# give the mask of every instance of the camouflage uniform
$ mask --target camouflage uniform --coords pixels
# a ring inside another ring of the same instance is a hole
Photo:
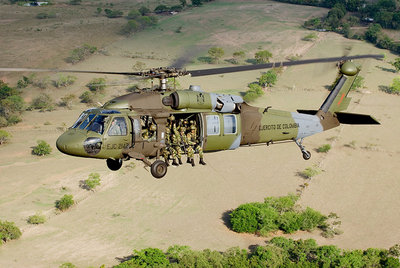
[[[172,144],[171,149],[171,153],[173,161],[172,165],[176,165],[182,164],[181,158],[181,154],[183,153],[180,147],[181,143],[181,139],[180,134],[178,131],[175,123],[172,123],[172,133],[171,138]],[[176,161],[177,158],[179,163],[179,164]]]
[[[204,161],[204,156],[202,148],[199,144],[197,138],[197,130],[196,123],[195,121],[191,121],[190,132],[191,136],[190,134],[189,144],[192,143],[193,145],[194,150],[198,152],[200,158],[199,163],[199,164],[206,165],[206,164]]]

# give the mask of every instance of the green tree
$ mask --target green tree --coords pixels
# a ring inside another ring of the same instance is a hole
[[[182,7],[185,7],[187,5],[187,1],[185,0],[180,0],[180,3]]]
[[[155,13],[157,14],[165,12],[168,12],[169,10],[169,8],[165,5],[158,5],[154,10]]]
[[[272,57],[272,53],[267,50],[263,50],[255,53],[255,58],[257,63],[260,64],[264,63],[268,63],[270,58]]]
[[[232,62],[235,64],[238,64],[239,63],[243,60],[245,56],[245,52],[243,51],[237,51],[233,53],[233,58]]]
[[[365,39],[374,44],[377,43],[380,33],[381,35],[382,27],[378,24],[372,24],[372,25],[368,27],[367,31],[365,33]]]
[[[276,84],[277,78],[277,74],[275,70],[273,69],[272,69],[263,74],[259,79],[259,85],[263,87],[268,86],[272,86]]]
[[[63,211],[67,210],[70,207],[75,203],[72,195],[69,195],[65,194],[61,199],[56,201],[55,205],[58,210]]]
[[[38,140],[37,143],[38,145],[33,148],[32,153],[35,155],[42,156],[47,155],[51,153],[52,149],[48,143],[42,140]]]
[[[209,55],[212,60],[212,62],[219,62],[220,59],[224,56],[224,52],[223,48],[219,47],[213,47],[209,49],[208,52]]]
[[[111,18],[118,18],[123,16],[123,12],[119,10],[104,9],[104,11],[106,15],[106,17]]]
[[[202,5],[202,0],[192,0],[192,5],[194,6],[198,6]]]

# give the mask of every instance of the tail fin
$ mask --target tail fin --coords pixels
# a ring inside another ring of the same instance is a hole
[[[360,70],[354,63],[348,61],[343,64],[340,69],[340,73],[338,78],[336,81],[335,85],[326,99],[320,108],[321,111],[325,113],[330,112],[331,114],[342,111],[346,110],[350,103],[351,98],[347,97],[348,93],[350,90]]]
[[[316,115],[319,118],[324,130],[327,130],[338,126],[341,124],[380,124],[374,118],[368,115],[354,114],[342,112],[342,111],[346,110],[350,103],[351,99],[347,96],[360,70],[354,63],[347,61],[341,65],[340,72],[335,84],[332,90],[318,111],[312,110],[297,110],[301,113]]]

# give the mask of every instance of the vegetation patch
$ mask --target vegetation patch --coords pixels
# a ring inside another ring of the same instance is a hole
[[[53,81],[54,86],[58,88],[62,87],[66,87],[73,84],[76,80],[77,78],[74,76],[70,75],[64,76],[66,75],[59,75],[58,79]]]
[[[11,138],[11,134],[4,130],[1,130],[0,128],[0,145],[5,144],[3,143],[9,142],[7,141]]]
[[[20,95],[20,92],[16,89],[11,87],[6,83],[0,80],[0,127],[3,127],[15,124],[22,120],[20,116],[24,110],[25,105],[24,101]]]
[[[89,56],[97,51],[97,47],[87,44],[85,44],[82,46],[74,49],[70,52],[70,56],[65,59],[67,61],[66,62],[74,64],[84,60],[85,59]]]
[[[299,175],[304,178],[306,179],[310,179],[315,176],[321,173],[322,172],[319,168],[314,166],[315,167],[308,167],[304,170],[301,172],[299,172]]]
[[[325,144],[323,145],[318,148],[317,147],[317,152],[324,153],[328,152],[331,148],[331,145],[329,144]]]
[[[103,92],[106,87],[106,82],[105,78],[94,78],[87,84],[86,85],[86,86],[90,91],[95,92]]]
[[[52,150],[51,146],[46,142],[43,140],[38,140],[37,143],[38,145],[33,148],[32,153],[33,154],[38,156],[42,156],[50,154]]]
[[[51,111],[55,109],[53,100],[48,94],[44,93],[41,94],[32,100],[31,107],[30,105],[29,109],[34,109],[42,111]]]
[[[69,208],[75,203],[72,195],[69,195],[65,194],[61,199],[56,201],[55,204],[55,206],[58,210],[63,211],[67,210]]]
[[[15,226],[14,222],[2,221],[0,219],[0,244],[1,244],[10,240],[18,239],[22,234],[20,230],[17,226]]]
[[[286,233],[292,233],[300,230],[311,231],[317,228],[323,229],[325,228],[329,228],[328,217],[313,209],[308,207],[304,210],[299,207],[296,203],[300,197],[296,195],[287,195],[289,196],[277,197],[266,197],[263,203],[249,203],[241,205],[230,213],[230,222],[233,230],[240,233],[244,232],[251,233],[255,233],[263,236],[267,236],[272,232],[280,230]]]
[[[28,217],[27,222],[30,224],[36,224],[36,225],[45,223],[46,221],[46,216],[40,213],[35,213],[37,214]]]
[[[129,260],[124,261],[115,267],[119,268],[138,267],[399,267],[400,263],[398,259],[399,253],[399,246],[395,245],[389,249],[380,249],[370,248],[366,250],[343,250],[333,245],[319,246],[314,239],[300,240],[295,240],[282,237],[276,237],[267,242],[266,246],[258,246],[253,248],[250,252],[244,249],[237,247],[230,248],[223,252],[206,249],[200,251],[196,251],[187,246],[183,246],[175,245],[168,248],[166,252],[156,248],[148,248],[134,251]]]
[[[100,186],[101,182],[99,181],[101,181],[99,173],[90,173],[88,177],[89,178],[80,182],[80,187],[87,190],[93,190],[98,186]]]

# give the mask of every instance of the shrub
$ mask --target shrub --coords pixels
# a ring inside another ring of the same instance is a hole
[[[317,147],[317,152],[325,153],[327,152],[331,149],[331,145],[329,144],[325,144],[323,145],[318,148]]]
[[[82,2],[82,0],[70,0],[69,3],[71,5],[80,5]]]
[[[233,53],[233,59],[230,61],[234,64],[238,64],[243,60],[245,56],[245,52],[243,51],[237,51]]]
[[[364,83],[364,78],[361,76],[357,76],[354,81],[352,85],[351,86],[350,90],[356,90],[363,87]]]
[[[318,37],[316,33],[311,33],[307,35],[302,39],[305,41],[313,41]]]
[[[169,10],[169,8],[165,5],[158,5],[154,10],[155,13],[157,14],[165,12],[168,12]]]
[[[264,92],[259,84],[253,83],[248,85],[249,89],[244,96],[244,100],[248,102],[256,99],[264,94]]]
[[[387,88],[386,92],[390,94],[395,94],[400,95],[400,77],[396,78],[394,78],[392,82],[392,83],[389,88]]]
[[[33,148],[32,153],[35,155],[42,156],[47,155],[51,153],[52,149],[49,144],[42,140],[38,140],[37,143],[38,145]]]
[[[93,92],[97,92],[102,91],[104,90],[106,86],[106,82],[105,78],[94,78],[87,84],[85,85]]]
[[[2,130],[0,128],[0,145],[1,145],[7,142],[11,136],[12,135],[7,132],[8,131]]]
[[[97,51],[97,47],[89,45],[90,44],[85,44],[82,46],[74,49],[70,52],[70,56],[65,59],[67,63],[68,62],[74,64],[84,60],[86,58]]]
[[[119,10],[117,10],[105,9],[104,11],[106,15],[106,17],[111,18],[116,18],[121,17],[123,16],[123,12]]]
[[[241,205],[230,214],[230,219],[231,225],[233,230],[240,233],[241,232],[245,232],[254,233],[255,231],[259,229],[259,218],[260,210],[259,206],[256,205],[256,203],[248,203],[250,204],[245,204]]]
[[[96,188],[98,186],[100,186],[100,175],[97,173],[90,173],[88,179],[85,180],[83,184],[83,188],[88,190],[92,190]]]
[[[76,268],[78,267],[73,264],[69,262],[67,262],[62,264],[58,267],[61,268]]]
[[[59,88],[62,87],[66,87],[73,84],[76,80],[76,77],[74,76],[69,75],[65,76],[60,74],[58,79],[53,81],[55,87]]]
[[[4,242],[6,242],[10,240],[18,239],[22,234],[20,230],[17,226],[15,226],[14,222],[2,221],[0,219],[0,244]]]
[[[223,48],[219,47],[213,47],[208,50],[208,54],[212,60],[213,63],[215,63],[219,61],[223,56],[224,55],[224,51]]]
[[[33,79],[34,75],[29,75],[31,76],[23,76],[22,79],[18,80],[17,84],[17,88],[24,88],[28,86],[28,85],[33,83]]]
[[[91,104],[94,103],[94,97],[93,93],[90,92],[90,91],[86,91],[78,98],[82,100],[80,101],[83,103]]]
[[[39,213],[38,213],[34,215],[33,215],[29,217],[28,216],[27,222],[30,224],[42,224],[46,222],[46,216],[43,215]]]
[[[37,97],[33,99],[31,104],[30,108],[35,109],[37,109],[43,111],[50,111],[54,110],[54,103],[53,99],[47,94],[43,93]]]
[[[123,263],[124,265],[121,264],[115,267],[166,267],[169,262],[169,261],[165,255],[160,249],[156,248],[147,248],[139,251],[135,250],[131,259]]]
[[[0,127],[11,125],[17,123],[21,121],[20,115],[24,109],[25,103],[20,95],[19,91],[0,80]]]
[[[49,77],[45,77],[45,78],[35,80],[34,82],[33,80],[33,84],[36,88],[37,87],[41,89],[46,89],[49,83]]]
[[[70,207],[75,203],[73,199],[73,197],[74,196],[65,194],[61,199],[56,201],[55,204],[56,208],[61,211],[65,211],[66,210]]]
[[[67,95],[61,98],[61,101],[59,102],[59,106],[64,107],[68,107],[66,108],[71,109],[73,103],[77,97],[73,94],[68,94],[70,95]]]
[[[45,19],[52,18],[56,18],[56,14],[51,12],[50,13],[42,12],[40,14],[39,12],[36,16],[37,19]]]
[[[151,12],[150,9],[144,6],[141,6],[138,11],[139,11],[142,16],[144,16],[150,13]]]
[[[300,215],[300,220],[301,224],[300,229],[303,230],[310,231],[322,225],[327,219],[328,218],[319,212],[311,208],[307,207],[305,211],[303,211]]]
[[[321,173],[321,170],[315,167],[307,167],[304,171],[300,172],[300,175],[304,177],[305,178],[310,179],[315,176]]]
[[[130,11],[129,12],[127,16],[128,19],[135,19],[143,15],[138,11],[139,10],[134,9]]]

